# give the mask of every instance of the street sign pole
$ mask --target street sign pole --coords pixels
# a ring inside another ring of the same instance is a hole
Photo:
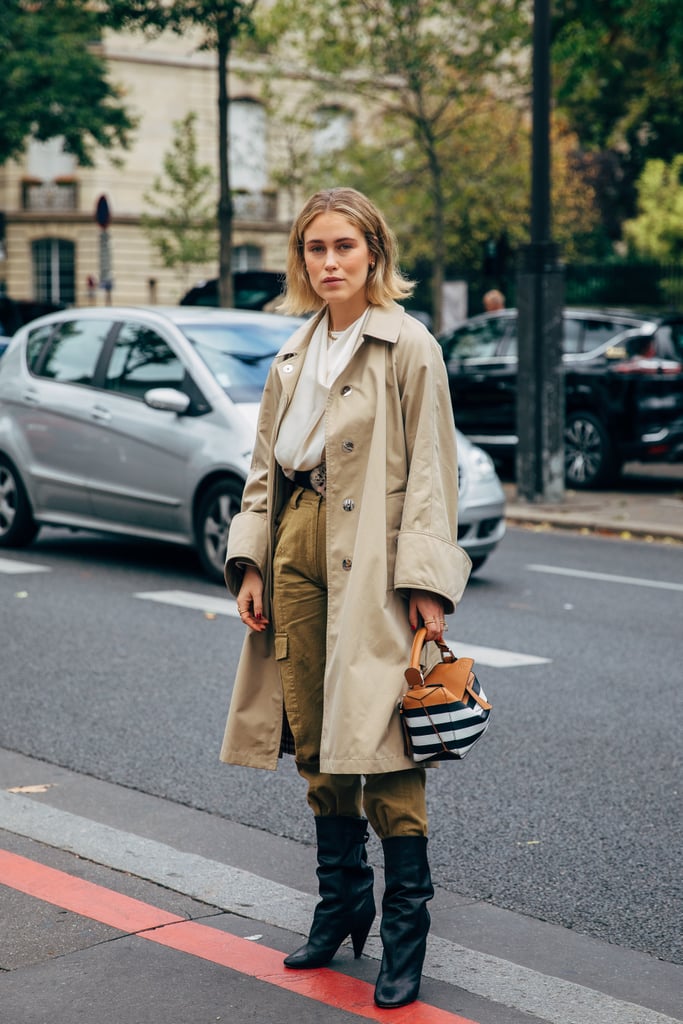
[[[99,251],[99,268],[100,286],[105,292],[105,301],[107,305],[111,305],[111,298],[113,286],[112,264],[110,240],[109,226],[111,222],[111,211],[106,196],[101,194],[96,205],[95,219],[100,228]]]
[[[564,270],[558,259],[558,247],[551,241],[550,196],[550,0],[534,0],[533,67],[532,189],[531,194],[531,244],[521,247],[517,287],[518,322],[517,461],[517,479],[518,497],[527,501],[561,501],[564,495],[564,387],[562,357],[562,312],[564,301]]]

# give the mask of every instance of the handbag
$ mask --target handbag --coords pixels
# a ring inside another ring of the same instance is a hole
[[[457,658],[446,644],[436,641],[442,659],[425,676],[419,664],[427,630],[421,627],[416,633],[412,647],[410,665],[404,673],[409,688],[400,701],[399,708],[406,746],[406,754],[416,762],[464,758],[488,728],[491,707],[473,671],[474,661],[470,658]]]

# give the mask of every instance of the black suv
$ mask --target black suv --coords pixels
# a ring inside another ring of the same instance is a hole
[[[260,310],[282,294],[284,287],[284,274],[267,271],[238,271],[233,273],[234,308]],[[191,288],[180,300],[180,305],[219,307],[218,279],[214,278],[200,283]]]
[[[604,313],[566,309],[563,314],[563,358],[566,391],[565,466],[567,486],[579,489],[602,486],[615,479],[624,461],[672,461],[683,457],[683,315],[649,318],[623,313]],[[513,456],[516,443],[517,335],[517,311],[512,309],[473,317],[440,340],[446,360],[456,425],[477,444],[501,461]]]

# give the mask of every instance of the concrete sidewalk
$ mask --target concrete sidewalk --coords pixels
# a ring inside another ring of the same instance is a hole
[[[315,849],[174,803],[75,773],[0,749],[0,1021],[4,1024],[257,1024],[353,1024],[363,1019],[395,1024],[680,1024],[682,967],[440,889],[431,905],[432,925],[420,1001],[402,1010],[377,1010],[371,998],[382,949],[375,922],[363,958],[356,961],[345,944],[327,970],[292,972],[282,966],[282,953],[296,947],[307,932],[315,902]],[[381,870],[376,866],[378,901],[382,893]]]
[[[672,465],[656,465],[630,464],[626,466],[618,490],[566,491],[562,503],[530,503],[518,499],[516,484],[504,483],[507,500],[506,519],[510,525],[529,526],[538,529],[558,528],[612,534],[623,538],[650,539],[662,542],[683,543],[683,462]]]

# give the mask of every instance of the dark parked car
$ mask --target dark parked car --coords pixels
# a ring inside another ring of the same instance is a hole
[[[586,489],[604,485],[615,478],[625,460],[670,461],[683,457],[683,314],[650,319],[624,313],[604,313],[565,309],[563,316],[563,358],[566,391],[565,464],[567,486]],[[511,309],[471,318],[441,340],[447,365],[456,426],[500,462],[513,457],[516,444],[517,312]]]
[[[270,302],[283,292],[284,275],[276,272],[264,271],[240,271],[233,274],[234,308],[261,310]],[[217,307],[219,303],[218,294],[218,278],[198,283],[185,294],[180,301],[180,305]]]
[[[14,299],[2,294],[0,298],[0,345],[8,343],[10,337],[23,325],[38,317],[65,308],[62,304],[36,300]]]

